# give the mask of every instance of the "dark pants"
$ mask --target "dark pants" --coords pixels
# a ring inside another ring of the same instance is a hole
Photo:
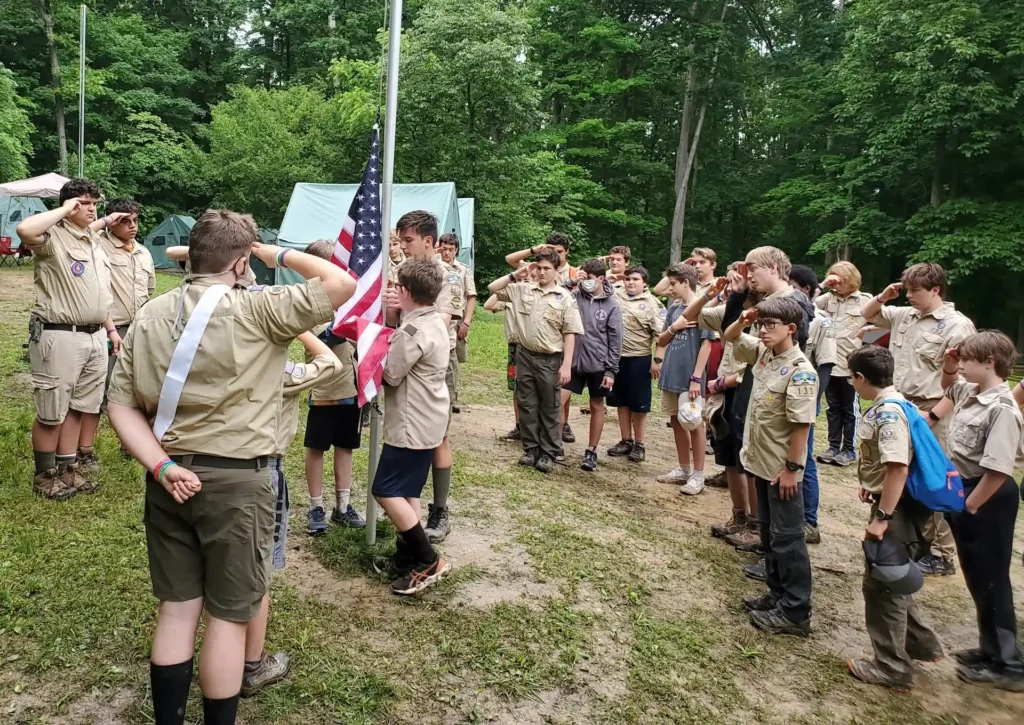
[[[819,484],[818,473],[814,456],[814,445],[815,425],[810,426],[804,475],[801,486],[803,498],[804,516],[805,523],[817,527],[817,515],[819,503]],[[816,405],[816,416],[820,414],[820,406],[821,398],[829,381],[833,364],[827,364],[817,367],[818,381],[818,389]]]
[[[848,451],[856,453],[854,446],[854,441],[856,430],[856,424],[854,408],[856,394],[849,377],[830,377],[826,391],[828,432],[829,448],[835,452]]]
[[[548,354],[531,352],[519,344],[516,361],[517,373],[515,394],[519,412],[521,439],[525,451],[545,454],[553,458],[561,452],[561,417],[560,410],[561,398],[558,371],[562,361],[562,353]]]
[[[920,617],[920,612],[912,595],[898,595],[870,576],[866,569],[862,585],[865,607],[865,623],[872,645],[877,666],[888,676],[896,680],[910,682],[913,677],[913,660],[931,661],[942,656],[942,648],[936,634]],[[902,502],[893,513],[886,535],[910,548],[918,542],[921,523],[929,512],[911,502],[905,506]],[[878,504],[876,500],[871,509],[872,519]]]
[[[793,622],[801,622],[810,617],[812,579],[808,552],[805,540],[803,502],[800,487],[792,498],[785,500],[780,497],[778,486],[772,486],[767,480],[755,477],[758,501],[758,520],[762,546],[765,550],[767,581],[770,595],[777,603],[779,609]]]
[[[1008,476],[1002,485],[984,505],[973,515],[966,511],[950,515],[949,519],[965,581],[976,606],[979,634],[979,645],[987,657],[997,664],[1024,668],[1024,662],[1016,641],[1017,628],[1009,570],[1011,564],[1014,528],[1019,506],[1017,483]],[[969,496],[981,479],[964,479],[965,496]]]
[[[112,373],[117,356],[112,355],[108,355],[108,360],[106,380],[104,390],[104,395],[101,407],[101,413],[105,413],[107,408],[107,390],[109,386]],[[118,334],[123,340],[126,336],[130,325],[116,327]]]

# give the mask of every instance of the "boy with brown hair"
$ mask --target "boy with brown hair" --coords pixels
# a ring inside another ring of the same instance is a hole
[[[459,283],[453,287],[454,296],[461,298],[464,314],[457,326],[455,356],[452,362],[453,382],[453,413],[460,413],[458,398],[460,364],[468,361],[467,339],[475,311],[477,296],[473,271],[457,258],[460,247],[460,242],[457,235],[453,233],[441,234],[439,241],[439,249],[442,259],[460,278]]]
[[[532,256],[536,258],[537,253],[547,248],[552,250],[557,254],[558,260],[556,267],[558,284],[566,287],[577,280],[579,268],[569,265],[567,256],[571,246],[571,240],[569,236],[558,232],[552,232],[546,239],[544,244],[508,254],[505,259],[510,266],[518,268],[521,262],[525,261]]]
[[[621,296],[625,294],[625,285],[626,273],[631,260],[631,249],[627,246],[618,245],[611,248],[604,259],[608,264],[609,271],[607,275],[607,279],[611,284],[615,294]]]

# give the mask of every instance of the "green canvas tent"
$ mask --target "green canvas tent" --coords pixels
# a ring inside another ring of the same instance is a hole
[[[144,244],[151,252],[156,269],[179,269],[179,265],[166,257],[165,249],[171,246],[188,245],[190,232],[195,223],[194,219],[190,216],[171,214],[145,238]]]
[[[19,223],[30,216],[47,211],[46,207],[39,198],[25,197],[0,198],[0,238],[10,238],[10,249],[17,249],[21,243],[15,229]]]
[[[459,213],[460,225],[459,237],[460,241],[460,249],[458,255],[458,260],[467,265],[471,271],[475,271],[475,198],[459,198],[457,201]]]
[[[285,248],[302,249],[309,243],[318,239],[335,239],[358,188],[358,184],[316,184],[300,183],[295,186],[282,223],[277,243]],[[453,182],[428,184],[396,184],[393,188],[393,199],[390,226],[394,225],[403,214],[418,209],[429,211],[439,219],[439,234],[450,232],[458,233],[463,249],[461,258],[472,240],[472,228],[460,220],[458,200]],[[298,283],[302,278],[290,270],[278,269],[277,284]],[[472,248],[468,255],[472,261]]]

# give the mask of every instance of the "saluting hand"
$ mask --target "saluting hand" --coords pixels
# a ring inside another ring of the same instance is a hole
[[[741,315],[740,319],[745,326],[748,326],[758,319],[759,314],[757,308],[756,307],[745,310]]]
[[[825,280],[821,284],[822,288],[827,289],[833,289],[840,283],[840,279],[836,274],[831,274],[826,276]]]
[[[520,281],[524,281],[529,278],[531,274],[535,271],[537,267],[536,263],[530,263],[528,264],[520,265],[513,274],[516,279]]]
[[[900,281],[889,285],[878,295],[878,300],[884,303],[895,299],[899,296],[903,289],[903,285]]]
[[[276,268],[276,259],[281,250],[280,246],[255,242],[252,246],[251,252],[270,269]]]
[[[74,214],[81,208],[81,202],[76,198],[69,198],[61,206],[66,212],[66,217]]]

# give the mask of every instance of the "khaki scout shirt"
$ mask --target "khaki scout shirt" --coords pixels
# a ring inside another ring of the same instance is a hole
[[[465,299],[477,297],[477,292],[473,272],[467,265],[457,260],[451,265],[461,276],[461,283]]]
[[[862,340],[855,334],[867,323],[861,313],[861,306],[872,297],[866,292],[856,292],[844,298],[832,293],[826,293],[819,296],[814,303],[817,308],[827,314],[834,322],[837,355],[831,377],[849,377],[848,358],[851,353],[862,346]]]
[[[909,465],[913,456],[913,449],[909,423],[899,404],[883,402],[887,400],[906,400],[893,386],[881,390],[871,406],[861,418],[858,434],[860,453],[858,460],[858,476],[861,487],[873,494],[881,494],[889,463]]]
[[[580,314],[573,295],[559,285],[545,291],[536,283],[510,283],[497,293],[498,300],[507,303],[506,316],[512,315],[512,322],[519,344],[534,353],[545,354],[562,353],[564,348],[563,336],[569,334],[582,335],[584,331]]]
[[[722,378],[731,375],[737,375],[737,382],[742,381],[743,374],[746,366],[735,359],[733,342],[723,342],[723,355],[719,365],[718,374]],[[698,321],[699,327],[714,331],[720,334],[724,332],[723,325],[726,308],[725,303],[714,307],[704,306],[699,314]]]
[[[518,340],[513,322],[514,322],[513,316],[510,312],[508,303],[501,301],[497,301],[494,306],[494,313],[503,312],[506,341],[509,345],[518,344]]]
[[[970,319],[956,311],[953,303],[947,302],[931,313],[924,315],[912,307],[882,306],[880,314],[869,321],[878,326],[892,331],[889,348],[894,358],[894,386],[911,401],[938,400],[944,395],[941,385],[941,370],[946,350],[959,344],[976,330]]]
[[[756,476],[771,481],[784,469],[792,436],[792,424],[813,424],[816,418],[817,374],[797,345],[777,356],[756,338],[742,333],[734,343],[734,353],[738,362],[750,364],[754,379],[747,416],[743,444],[740,456],[744,467]],[[802,480],[803,470],[797,473],[798,481]]]
[[[659,335],[663,329],[666,312],[660,303],[650,292],[646,290],[639,295],[631,297],[624,294],[617,297],[622,317],[622,341],[621,358],[640,357],[650,355]]]
[[[309,401],[311,406],[326,405],[336,405],[339,401],[357,397],[356,376],[353,344],[347,341],[341,344],[331,346],[331,350],[339,362],[339,373],[317,384],[310,390]],[[319,336],[332,326],[333,322],[326,325],[319,326],[312,331],[314,335]],[[312,361],[307,351],[307,362]]]
[[[988,470],[1012,476],[1017,458],[1021,451],[1024,420],[1008,386],[1004,383],[980,393],[977,386],[961,379],[947,389],[946,394],[954,403],[949,431],[946,441],[946,449],[950,459],[963,479],[979,479]]]
[[[37,303],[32,312],[45,322],[57,324],[100,324],[108,318],[112,306],[110,261],[96,234],[88,229],[82,229],[66,219],[59,222],[48,230],[44,243],[31,247],[34,259],[34,281]]]
[[[810,322],[808,332],[808,340],[805,353],[816,369],[822,365],[837,364],[838,353],[836,335],[836,328],[834,319],[820,309],[816,309],[814,319]]]
[[[625,298],[627,295],[625,287],[625,275],[612,275],[610,272],[606,277],[613,289],[613,293],[620,299]]]
[[[405,260],[404,255],[402,258],[396,261],[389,258],[388,267],[388,275],[387,280],[390,286],[395,286],[398,282],[398,268]]]
[[[277,429],[277,444],[274,456],[283,457],[287,451],[297,430],[299,419],[299,403],[301,391],[326,383],[340,372],[341,366],[336,356],[332,354],[319,354],[304,363],[297,363],[289,361],[286,365],[283,378],[282,403]]]
[[[383,427],[383,443],[394,447],[421,450],[437,448],[444,438],[448,423],[450,399],[445,379],[450,356],[446,327],[435,306],[414,309],[406,314],[402,325],[391,337],[383,375],[385,390],[385,413]]]
[[[456,344],[458,321],[463,318],[465,301],[460,285],[460,278],[457,272],[447,265],[439,255],[435,255],[435,261],[442,273],[442,287],[434,305],[440,314],[447,314],[452,317],[448,325],[450,344],[450,350],[455,348]],[[400,325],[404,323],[405,315],[404,310],[400,317]]]
[[[155,268],[150,251],[136,238],[131,251],[126,250],[125,243],[108,231],[102,231],[98,236],[110,262],[110,277],[113,302],[110,313],[114,325],[118,327],[130,325],[140,308],[149,300],[156,288]]]
[[[578,277],[578,267],[572,267],[567,263],[557,270],[557,283],[563,286],[567,286],[571,282],[575,281]]]
[[[236,288],[226,294],[211,317],[183,389],[174,420],[161,441],[166,452],[174,454],[203,454],[245,459],[274,454],[278,446],[278,423],[282,398],[281,375],[287,361],[289,344],[297,335],[333,318],[332,306],[318,278],[304,284],[267,287],[261,295]],[[206,289],[217,282],[209,278],[202,278],[151,300],[140,310],[121,347],[108,388],[108,400],[116,404],[141,409],[151,424],[156,415],[161,390],[177,341],[172,337],[180,302],[184,298],[182,321],[187,321]]]

